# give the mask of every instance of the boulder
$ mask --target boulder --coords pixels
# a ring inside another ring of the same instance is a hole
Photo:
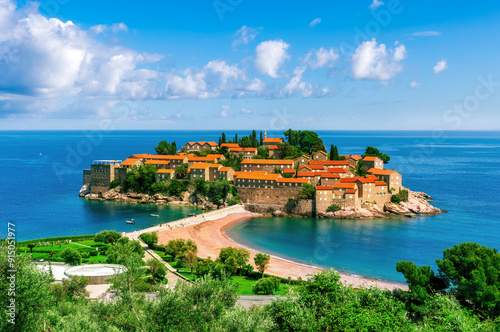
[[[387,202],[384,206],[384,211],[394,214],[402,215],[409,214],[411,213],[409,209],[401,205],[396,204],[391,202]]]
[[[280,210],[276,210],[274,211],[273,211],[272,215],[276,217],[283,216],[284,216],[288,215],[284,212]]]
[[[432,205],[428,203],[427,199],[425,197],[426,194],[417,192],[411,192],[410,190],[408,200],[407,202],[401,202],[401,206],[416,214],[434,215],[441,213],[441,210],[432,206]]]
[[[106,200],[112,200],[118,197],[119,193],[116,189],[112,189],[102,194],[102,198]]]
[[[80,190],[79,195],[80,197],[84,197],[88,194],[90,194],[90,185],[88,184],[84,184]]]
[[[352,209],[341,209],[343,210],[339,210],[333,213],[334,217],[335,218],[339,218],[343,219],[350,218],[354,218],[355,214],[355,211]]]
[[[372,212],[367,209],[363,208],[358,208],[360,209],[355,210],[353,217],[356,218],[373,218],[374,216],[374,214]]]

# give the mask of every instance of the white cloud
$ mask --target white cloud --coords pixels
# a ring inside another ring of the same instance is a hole
[[[107,31],[111,31],[113,33],[117,33],[121,31],[128,31],[128,27],[123,23],[115,23],[110,26],[108,25],[97,25],[90,28],[90,31],[94,32],[95,34],[99,34],[103,33]]]
[[[281,40],[274,40],[270,41],[266,41],[259,44],[256,48],[256,52],[255,65],[261,74],[266,74],[274,78],[280,77],[277,72],[280,67],[289,57],[286,51],[290,45]]]
[[[314,20],[309,23],[309,26],[313,27],[317,25],[321,22],[321,18],[315,18]]]
[[[437,36],[441,35],[441,32],[435,31],[422,31],[420,32],[416,32],[408,34],[411,36],[424,36],[422,37],[431,36]]]
[[[244,77],[243,71],[238,68],[238,64],[231,65],[227,65],[225,61],[218,60],[214,60],[209,62],[204,68],[209,70],[213,73],[220,74],[221,85],[224,89],[229,79],[238,79]]]
[[[316,51],[313,50],[308,53],[305,58],[305,62],[309,65],[311,69],[316,69],[326,67],[333,68],[335,63],[339,56],[333,48],[327,49],[322,47]]]
[[[249,44],[249,42],[253,41],[259,32],[263,29],[262,27],[256,28],[249,27],[245,26],[241,26],[243,27],[238,30],[237,30],[234,36],[235,36],[235,40],[233,42],[232,46],[235,47],[239,45],[245,45]]]
[[[256,78],[250,82],[246,87],[245,89],[248,91],[260,92],[264,90],[266,86],[266,85],[263,81],[258,78]]]
[[[221,117],[224,117],[225,118],[229,116],[229,113],[228,112],[230,108],[230,105],[222,105],[221,110],[219,113],[220,118]]]
[[[369,7],[373,10],[375,10],[379,7],[385,4],[383,3],[385,2],[383,2],[379,0],[373,0],[373,1],[370,5]]]
[[[351,56],[352,63],[351,63],[354,79],[369,79],[386,81],[396,76],[402,69],[401,61],[406,58],[406,51],[405,46],[396,42],[395,44],[398,45],[395,49],[387,49],[385,44],[378,45],[374,37],[371,41],[367,41],[362,43]]]
[[[239,111],[243,114],[250,114],[253,112],[250,110],[245,108],[241,108],[241,111]]]
[[[434,74],[437,74],[447,69],[448,67],[447,60],[445,59],[442,60],[437,62],[437,63],[433,68]]]
[[[305,65],[302,67],[298,67],[293,71],[293,76],[288,83],[283,89],[282,92],[285,96],[290,96],[298,92],[302,97],[310,97],[313,93],[313,89],[310,83],[304,82],[302,80],[302,76],[306,69]]]
[[[410,85],[411,88],[420,88],[421,84],[422,83],[418,83],[415,81],[411,81],[409,85]]]

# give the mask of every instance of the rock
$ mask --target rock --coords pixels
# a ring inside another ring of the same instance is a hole
[[[356,218],[373,218],[374,216],[374,214],[372,212],[367,209],[363,208],[358,208],[360,209],[355,210],[353,217]]]
[[[188,191],[184,191],[186,192],[183,192],[180,196],[181,201],[188,202],[189,202],[191,194]]]
[[[409,214],[411,213],[409,209],[401,205],[396,204],[391,202],[387,202],[384,206],[384,211],[394,214],[402,215]]]
[[[373,214],[373,217],[380,218],[387,218],[387,214],[383,209],[383,207],[382,207],[377,204],[372,204],[370,205],[365,208]]]
[[[276,210],[274,211],[273,211],[272,215],[276,217],[283,216],[284,216],[288,215],[284,212],[280,210]]]
[[[88,194],[90,194],[90,185],[88,184],[84,184],[80,190],[79,195],[80,197],[84,197]]]
[[[119,196],[119,192],[118,192],[114,189],[112,189],[102,194],[102,198],[106,200],[112,200],[118,197]]]
[[[441,210],[435,207],[428,203],[427,199],[425,198],[426,194],[422,195],[424,193],[416,193],[410,191],[409,193],[408,202],[401,202],[401,206],[405,207],[410,211],[416,214],[434,215],[441,213]]]
[[[408,190],[409,194],[413,194],[414,197],[423,199],[427,201],[433,201],[433,198],[427,194],[423,192],[415,192]]]
[[[334,217],[335,218],[339,218],[343,219],[350,218],[354,218],[355,212],[353,209],[343,209],[333,213]]]

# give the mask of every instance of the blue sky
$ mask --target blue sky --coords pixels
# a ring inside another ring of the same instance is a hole
[[[357,130],[498,130],[500,122],[500,42],[500,2],[494,1],[417,1],[377,0],[355,1],[272,1],[225,0],[205,1],[151,1],[145,4],[128,1],[105,1],[47,0],[37,3],[0,0],[0,130],[18,129],[286,129],[290,127],[304,129]]]

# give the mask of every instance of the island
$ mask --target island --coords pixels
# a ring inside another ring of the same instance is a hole
[[[185,205],[190,205],[212,210],[236,204],[243,204],[248,211],[262,215],[314,217],[319,218],[384,218],[394,215],[413,217],[417,215],[435,215],[443,212],[429,203],[432,199],[428,194],[411,190],[403,186],[403,175],[396,170],[386,168],[391,158],[370,145],[362,154],[339,155],[337,146],[331,144],[329,154],[322,140],[316,132],[306,130],[300,131],[289,129],[283,133],[283,137],[267,137],[267,131],[260,132],[260,138],[255,130],[250,135],[228,139],[223,132],[218,143],[213,141],[192,141],[177,149],[176,143],[163,140],[155,147],[156,154],[145,153],[133,154],[124,160],[95,160],[89,169],[83,170],[83,184],[79,195],[88,199],[126,201],[133,203]]]

